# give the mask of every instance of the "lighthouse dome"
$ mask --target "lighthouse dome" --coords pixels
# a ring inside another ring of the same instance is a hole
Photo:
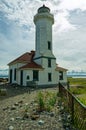
[[[44,5],[38,9],[38,13],[49,13],[50,11],[50,9]]]

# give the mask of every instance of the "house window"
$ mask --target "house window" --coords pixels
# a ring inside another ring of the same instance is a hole
[[[51,50],[51,43],[52,42],[48,41],[48,49]]]
[[[39,72],[37,70],[33,70],[33,79],[34,81],[38,81],[39,79]]]
[[[14,80],[16,80],[16,67],[14,70]]]
[[[48,67],[51,67],[51,59],[48,59]]]
[[[31,79],[30,78],[28,74],[27,76],[27,80]]]
[[[48,73],[48,81],[52,81],[51,73]]]
[[[23,85],[23,70],[21,70],[20,73],[20,85]]]
[[[63,80],[63,71],[59,71],[59,80]]]

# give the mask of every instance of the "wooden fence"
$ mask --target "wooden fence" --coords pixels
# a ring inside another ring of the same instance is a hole
[[[75,127],[79,129],[77,130],[86,130],[86,106],[85,106],[72,94],[71,93],[68,89],[66,89],[63,85],[59,83],[59,92],[61,96],[64,103],[64,108],[70,113],[72,122]]]

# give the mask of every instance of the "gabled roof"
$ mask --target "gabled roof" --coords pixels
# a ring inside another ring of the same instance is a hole
[[[60,67],[57,65],[56,71],[68,71],[68,70],[62,67]]]
[[[31,51],[30,53],[28,52],[25,53],[19,57],[8,64],[9,65],[17,63],[30,63],[32,60],[35,54],[35,51]]]
[[[33,61],[31,63],[27,63],[27,64],[19,68],[20,69],[43,69],[41,65],[39,65]]]
[[[33,61],[33,57],[35,56],[35,51],[31,51],[30,53],[28,52],[25,53],[11,62],[7,65],[11,65],[17,63],[27,63],[18,69],[43,69],[43,67],[42,66],[38,64]],[[56,71],[67,71],[67,69],[57,66],[59,65],[57,63]]]

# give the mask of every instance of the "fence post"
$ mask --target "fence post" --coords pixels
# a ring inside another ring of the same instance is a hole
[[[61,86],[60,81],[58,84],[59,88],[59,92],[61,95],[62,91],[61,88],[62,90]]]
[[[70,90],[70,82],[68,80],[67,85],[67,89]]]
[[[72,120],[73,125],[74,123],[74,98],[72,94],[72,103],[71,108]]]

